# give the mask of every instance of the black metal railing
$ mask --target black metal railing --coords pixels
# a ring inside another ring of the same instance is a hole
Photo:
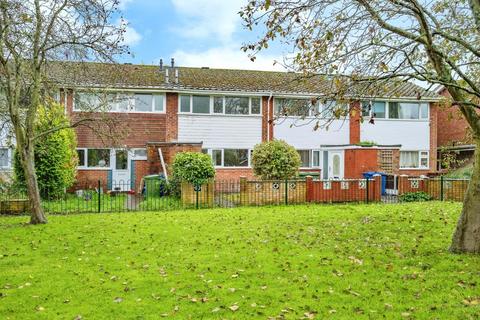
[[[139,211],[160,211],[186,209],[215,208],[228,208],[246,206],[285,205],[312,203],[391,203],[434,200],[443,201],[462,201],[470,180],[463,179],[406,177],[399,176],[385,183],[380,176],[368,179],[317,180],[312,178],[289,180],[248,180],[244,178],[232,180],[214,180],[198,187],[187,183],[179,185],[171,185],[160,179],[151,179],[137,183],[129,181],[105,181],[101,180],[77,182],[73,187],[63,192],[45,190],[41,190],[42,204],[45,211],[50,214],[95,213]],[[0,185],[0,214],[16,214],[29,212],[30,205],[25,191],[17,187]]]

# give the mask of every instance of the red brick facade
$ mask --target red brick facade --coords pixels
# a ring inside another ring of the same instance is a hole
[[[273,108],[274,110],[273,101],[273,97],[263,97],[262,100],[262,140],[263,142],[273,140],[274,138],[274,133],[273,128],[274,124],[274,115]]]
[[[353,145],[360,143],[360,129],[361,121],[360,123],[361,114],[361,110],[360,103],[361,102],[358,101],[351,103],[350,108],[349,134],[349,143]]]
[[[176,153],[186,151],[201,152],[202,143],[178,143],[178,115],[179,97],[178,93],[166,93],[166,113],[101,113],[97,114],[73,112],[73,96],[70,92],[66,97],[66,110],[75,121],[84,118],[91,118],[99,121],[87,121],[76,129],[79,148],[147,148],[147,161],[136,160],[134,165],[135,189],[139,190],[141,178],[148,174],[157,174],[163,172],[158,153],[158,148],[162,149],[167,169],[170,173],[172,160]],[[344,178],[361,178],[364,171],[379,171],[378,148],[346,148],[344,160]],[[438,107],[432,104],[430,114],[430,170],[399,170],[399,150],[394,150],[393,163],[393,174],[399,174],[420,175],[433,173],[436,169],[438,120],[443,118],[445,114],[437,112]],[[274,136],[274,97],[262,96],[262,141],[272,140]],[[361,142],[360,130],[361,122],[361,110],[359,101],[351,104],[349,127],[349,145],[355,145]],[[217,168],[215,177],[220,180],[232,180],[244,176],[250,179],[254,178],[252,168]],[[101,181],[106,185],[108,177],[108,170],[78,170],[78,176],[79,180]],[[442,134],[438,133],[438,139],[443,143]],[[322,171],[319,169],[304,169],[308,171]],[[103,136],[97,133],[104,132]]]

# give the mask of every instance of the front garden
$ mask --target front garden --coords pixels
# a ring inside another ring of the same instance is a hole
[[[480,317],[480,260],[477,256],[449,254],[447,248],[461,208],[460,203],[431,202],[388,205],[360,205],[248,207],[243,208],[139,213],[90,214],[66,216],[50,216],[48,225],[26,226],[27,217],[0,217],[0,271],[0,319],[101,319],[215,318],[238,319],[252,318],[323,319],[368,319],[377,318],[400,319],[476,319]]]

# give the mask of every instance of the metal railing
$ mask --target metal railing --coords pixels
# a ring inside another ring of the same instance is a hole
[[[233,180],[214,180],[199,187],[186,183],[176,186],[169,185],[163,180],[146,180],[141,185],[125,181],[87,181],[77,182],[75,186],[63,192],[49,192],[49,190],[41,190],[42,206],[47,213],[54,214],[118,212],[141,211],[160,211],[186,209],[215,208],[228,208],[246,206],[287,205],[310,203],[395,203],[409,201],[425,201],[429,200],[450,201],[462,201],[469,181],[464,179],[434,178],[401,177],[394,183],[396,190],[385,190],[392,185],[385,186],[380,177],[369,179],[316,180],[311,178],[290,180],[248,180],[244,178]],[[27,196],[23,189],[10,186],[0,186],[0,214],[9,214],[28,213],[30,205]]]

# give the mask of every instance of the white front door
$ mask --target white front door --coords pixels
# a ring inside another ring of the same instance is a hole
[[[331,179],[343,179],[344,175],[344,161],[343,152],[341,151],[329,151],[328,162],[328,178]]]
[[[128,150],[124,149],[113,150],[113,159],[112,182],[112,191],[130,191],[130,167],[129,154]]]

